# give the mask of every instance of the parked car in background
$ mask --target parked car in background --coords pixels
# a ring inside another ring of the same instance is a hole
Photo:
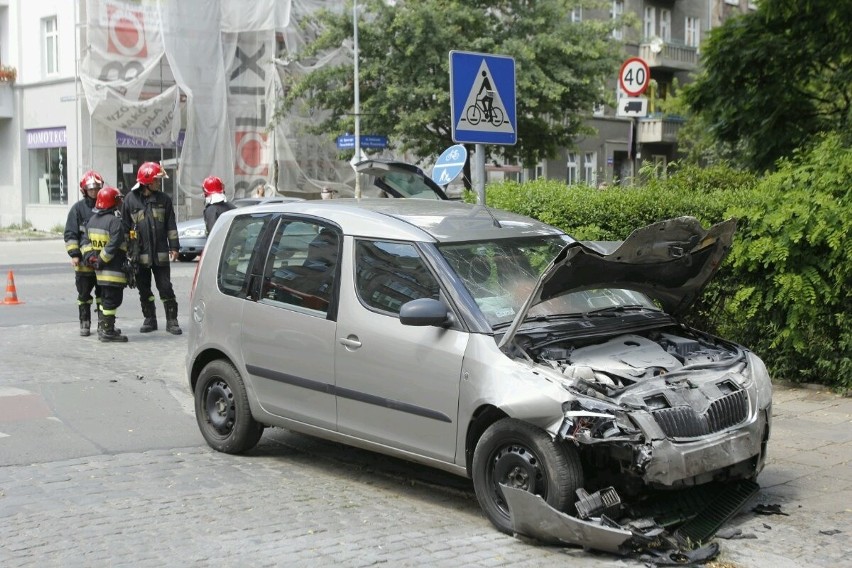
[[[361,189],[365,197],[379,197],[414,198],[436,200],[448,200],[448,197],[441,187],[434,182],[422,169],[415,165],[398,161],[379,159],[370,159],[357,163],[354,167],[356,172],[370,176],[372,180],[372,188]]]
[[[179,222],[177,224],[178,236],[180,245],[179,249],[178,260],[184,262],[192,261],[203,252],[207,238],[205,221],[203,217],[198,217]],[[284,203],[303,200],[300,198],[296,198],[280,196],[258,197],[241,198],[231,201],[238,208],[265,203]]]
[[[484,513],[501,532],[513,533],[507,487],[536,495],[559,514],[600,516],[586,493],[610,488],[630,498],[647,489],[673,489],[755,478],[764,466],[770,427],[771,383],[763,362],[746,348],[686,326],[679,319],[713,275],[730,248],[735,225],[731,220],[704,230],[694,217],[667,220],[638,230],[622,243],[584,243],[532,218],[454,201],[364,198],[262,205],[247,214],[237,209],[223,214],[199,265],[191,300],[186,367],[199,429],[211,448],[235,454],[254,448],[266,426],[281,427],[399,457],[471,478]],[[621,510],[609,505],[607,515],[614,524]],[[627,539],[634,534],[625,527],[616,536]],[[616,529],[604,523],[596,534]]]

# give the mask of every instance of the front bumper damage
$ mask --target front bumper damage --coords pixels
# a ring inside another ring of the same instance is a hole
[[[709,561],[716,557],[719,551],[718,544],[709,541],[719,528],[739,511],[742,507],[759,489],[755,482],[738,482],[706,501],[704,510],[694,512],[685,522],[673,523],[665,527],[654,518],[635,515],[642,509],[632,509],[622,504],[617,493],[611,488],[589,495],[579,489],[575,516],[553,509],[542,497],[517,488],[500,485],[509,509],[515,534],[552,545],[572,545],[632,558],[658,566],[692,565]],[[676,506],[657,507],[658,516],[671,520],[675,515]]]

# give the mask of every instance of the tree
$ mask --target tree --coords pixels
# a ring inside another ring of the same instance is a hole
[[[852,3],[833,0],[762,0],[755,11],[731,19],[711,32],[702,49],[702,71],[694,82],[685,88],[685,97],[692,110],[706,124],[717,141],[729,149],[736,149],[744,165],[758,171],[771,169],[779,158],[791,156],[794,150],[810,143],[821,132],[842,132],[848,144],[852,102]]]
[[[387,134],[396,147],[422,157],[435,156],[453,143],[451,135],[449,72],[449,51],[456,50],[505,55],[515,58],[517,93],[517,146],[488,146],[490,153],[531,165],[556,154],[558,149],[570,146],[578,135],[589,132],[582,118],[606,98],[605,82],[616,74],[622,46],[610,38],[614,23],[608,18],[571,23],[571,7],[602,5],[593,0],[493,0],[364,0],[359,7],[359,81],[361,133]],[[317,67],[303,75],[291,75],[281,107],[284,111],[300,104],[329,112],[312,126],[313,132],[333,136],[354,130],[353,103],[353,64],[349,61]],[[352,6],[341,12],[317,12],[316,20],[302,24],[320,30],[315,40],[297,57],[301,64],[310,63],[353,37]]]

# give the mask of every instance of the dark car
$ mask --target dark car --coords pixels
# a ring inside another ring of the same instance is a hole
[[[449,200],[448,196],[422,169],[415,165],[403,162],[378,159],[371,159],[356,163],[354,167],[357,173],[372,176],[374,185],[377,190],[377,195],[372,195],[365,191],[365,197],[379,197],[412,198],[440,200]]]
[[[202,216],[177,223],[178,236],[180,243],[178,259],[183,262],[188,262],[192,261],[203,252],[207,238],[205,222]],[[303,200],[298,198],[278,196],[270,197],[256,197],[235,199],[232,203],[238,208],[259,204],[284,203]]]

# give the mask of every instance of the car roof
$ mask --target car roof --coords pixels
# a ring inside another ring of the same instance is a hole
[[[253,210],[295,213],[323,218],[340,226],[344,233],[355,236],[442,242],[453,242],[491,240],[512,237],[524,237],[563,234],[559,229],[530,218],[501,210],[461,202],[412,199],[352,198],[308,201],[280,204],[257,205]],[[228,212],[233,215],[245,209]]]

